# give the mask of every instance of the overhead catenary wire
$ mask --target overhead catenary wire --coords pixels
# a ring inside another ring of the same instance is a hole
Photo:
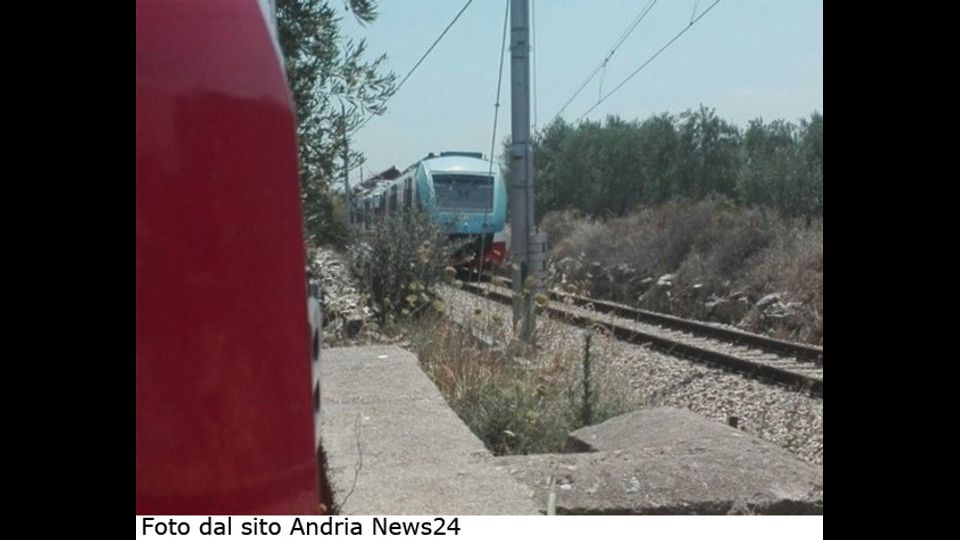
[[[658,0],[650,0],[627,27],[607,54],[602,58],[600,62],[581,84],[570,98],[564,104],[553,118],[560,117],[567,108],[593,79],[609,62],[613,55],[629,36],[643,20]]]
[[[676,34],[634,71],[609,92],[602,97],[576,120],[577,123],[584,118],[597,107],[614,94],[658,56],[671,45],[714,7],[718,4],[720,0],[716,0],[709,6],[702,13],[691,20],[681,31]]]
[[[469,6],[473,0],[468,0],[461,9],[421,57],[418,61],[405,76],[398,85],[394,93],[394,94],[398,91],[430,53],[460,17]]]
[[[532,84],[533,102],[533,131],[536,132],[537,125],[537,81],[536,60],[537,56],[536,41],[536,0],[530,0],[531,8],[531,50],[532,72],[533,86]]]
[[[471,4],[474,0],[468,0],[465,4],[424,53],[416,63],[407,73],[387,99],[397,94],[404,84],[422,63],[441,40]],[[355,128],[352,131],[353,134],[366,125],[375,115],[371,115]]]
[[[510,0],[505,1],[506,6],[505,10],[502,35],[498,77],[496,97],[494,107],[494,114],[490,148],[490,165],[488,174],[492,174],[496,133],[499,113],[503,68],[506,45],[506,41],[509,13]]]
[[[604,64],[604,66],[601,72],[598,87],[598,100],[602,97],[603,84],[606,73],[606,64]]]
[[[503,67],[505,55],[507,30],[510,4],[510,0],[505,0],[505,8],[501,42],[501,48],[499,62],[498,78],[496,96],[494,106],[494,113],[490,149],[488,175],[492,176],[494,161],[494,153],[496,134],[499,112],[502,83]],[[480,253],[478,265],[477,282],[479,283],[483,275],[484,243],[485,238],[483,234],[480,237]],[[484,217],[484,223],[486,223],[486,214]]]

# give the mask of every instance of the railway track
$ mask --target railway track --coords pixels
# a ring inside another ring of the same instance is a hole
[[[821,397],[823,393],[823,348],[784,341],[742,331],[710,325],[705,323],[638,309],[621,304],[588,298],[577,295],[552,292],[540,311],[565,322],[584,327],[600,326],[610,332],[613,337],[628,342],[645,344],[669,354],[801,388]],[[512,305],[514,292],[510,289],[488,283],[463,282],[463,290],[508,305]]]

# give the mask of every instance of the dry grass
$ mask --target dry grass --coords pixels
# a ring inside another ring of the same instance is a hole
[[[809,229],[797,228],[785,228],[778,234],[774,244],[750,271],[744,281],[754,285],[762,295],[769,291],[786,291],[790,300],[803,303],[803,309],[799,309],[799,317],[791,324],[775,324],[761,319],[753,322],[754,329],[767,330],[777,337],[822,344],[823,333],[823,234],[822,224]]]
[[[586,425],[582,414],[584,393],[582,352],[559,345],[542,347],[523,356],[510,354],[505,350],[513,347],[490,347],[485,341],[500,344],[509,343],[505,323],[494,315],[476,314],[469,327],[462,327],[433,312],[417,323],[410,338],[423,367],[456,412],[489,449],[497,455],[558,452],[562,451],[568,433]],[[602,370],[604,350],[596,347],[591,353],[594,359],[589,387],[592,424],[627,411],[625,390]],[[540,335],[540,343],[553,344],[552,336]],[[474,335],[483,336],[482,341]]]
[[[704,318],[704,303],[708,298],[744,295],[753,303],[769,293],[780,293],[784,302],[792,302],[796,315],[782,318],[770,318],[754,309],[739,323],[748,330],[766,332],[782,338],[822,344],[822,255],[823,233],[822,221],[807,224],[800,220],[783,219],[774,213],[738,207],[721,197],[697,201],[674,201],[655,208],[647,208],[621,218],[599,221],[570,212],[549,214],[543,218],[543,227],[551,237],[551,269],[556,281],[576,284],[585,294],[635,305],[658,278],[665,274],[676,274],[668,301],[651,309],[668,311],[678,316]]]

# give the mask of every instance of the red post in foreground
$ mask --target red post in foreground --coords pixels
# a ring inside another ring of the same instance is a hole
[[[301,218],[294,111],[267,13],[253,0],[142,0],[137,2],[136,59],[136,506],[137,514],[304,514],[317,512],[321,501],[311,393],[311,350]]]

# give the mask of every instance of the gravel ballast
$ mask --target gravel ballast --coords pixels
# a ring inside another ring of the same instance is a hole
[[[658,352],[642,345],[629,344],[604,335],[599,331],[594,334],[591,349],[594,365],[607,385],[627,388],[630,405],[638,409],[665,406],[684,408],[724,423],[734,417],[740,429],[785,448],[807,462],[822,464],[823,446],[823,400],[781,385],[746,377]],[[440,291],[445,311],[452,320],[483,337],[487,342],[500,340],[504,346],[510,334],[512,308],[446,285]],[[585,330],[545,317],[538,317],[538,357],[556,357],[558,351],[568,351],[573,363],[583,348]]]

